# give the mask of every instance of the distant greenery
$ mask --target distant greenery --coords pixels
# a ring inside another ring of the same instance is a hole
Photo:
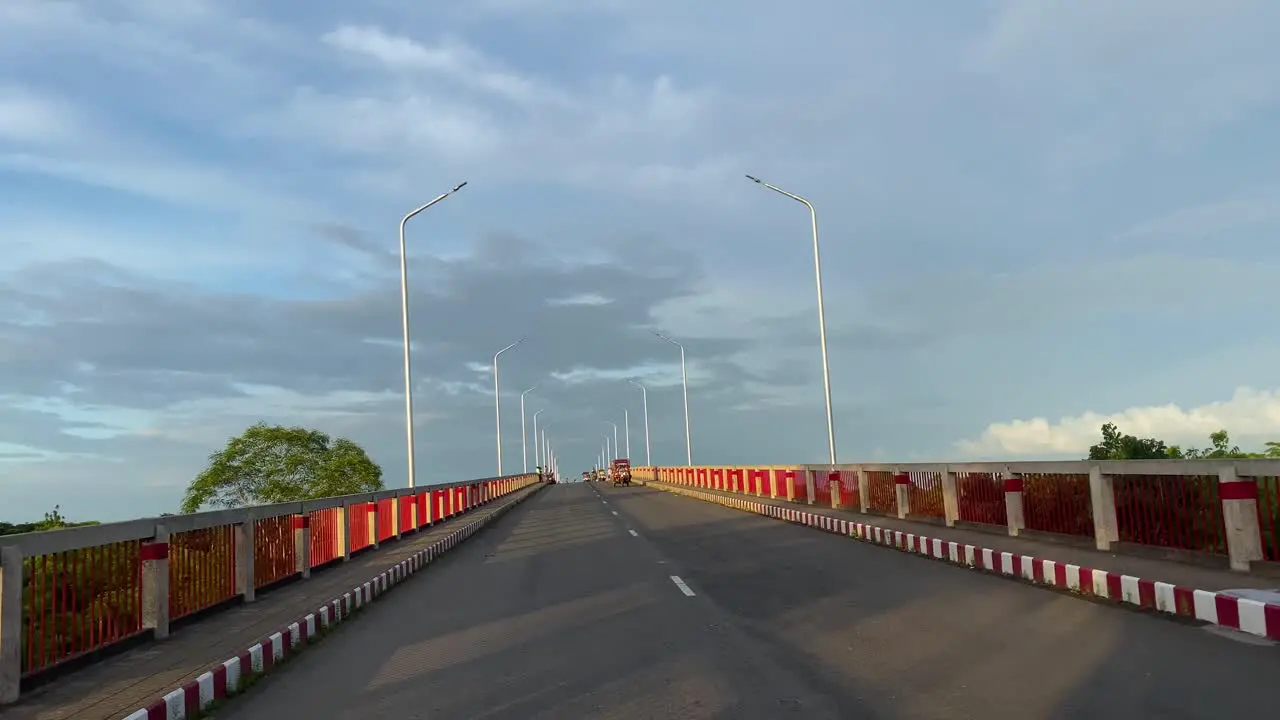
[[[181,507],[183,513],[195,512],[206,506],[232,508],[254,505],[297,501],[382,490],[381,470],[357,443],[345,438],[331,439],[326,433],[301,427],[270,426],[260,422],[230,440],[224,448],[210,456],[208,467],[190,483]]]
[[[60,512],[60,506],[56,505],[53,510],[45,513],[43,520],[29,523],[12,523],[0,521],[0,536],[60,529],[64,528],[97,525],[101,523],[95,521],[69,522]]]
[[[1210,434],[1210,447],[1201,449],[1169,445],[1165,441],[1153,438],[1140,438],[1127,434],[1122,434],[1114,423],[1105,423],[1101,429],[1102,439],[1099,443],[1090,447],[1088,460],[1169,459],[1269,458],[1280,458],[1280,442],[1271,441],[1264,444],[1264,450],[1260,452],[1246,452],[1231,444],[1227,430],[1223,429]]]

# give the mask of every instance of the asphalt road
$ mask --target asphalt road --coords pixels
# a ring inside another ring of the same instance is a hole
[[[725,718],[1008,718],[1208,718],[1273,716],[1280,701],[1280,647],[1110,607],[654,490],[571,484],[550,487],[395,591],[215,715],[236,720],[279,718]]]

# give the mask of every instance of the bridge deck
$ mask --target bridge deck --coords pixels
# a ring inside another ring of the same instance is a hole
[[[1265,641],[1244,641],[1199,627],[1090,602],[646,488],[618,488],[576,484],[550,487],[439,563],[425,578],[411,580],[341,631],[293,659],[279,674],[218,710],[218,718],[253,720],[284,717],[361,718],[762,718],[1008,718],[1263,717],[1280,705],[1280,652]]]
[[[25,695],[17,705],[0,710],[5,720],[117,720],[148,704],[277,631],[430,544],[460,525],[479,519],[530,491],[524,490],[467,513],[354,556],[350,561],[321,570],[305,581],[296,581],[260,594],[256,602],[233,607],[173,632],[164,642],[151,642],[62,677]]]

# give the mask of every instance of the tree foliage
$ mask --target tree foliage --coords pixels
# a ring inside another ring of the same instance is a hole
[[[1088,460],[1170,459],[1272,458],[1280,458],[1280,442],[1272,441],[1265,443],[1263,452],[1247,452],[1232,444],[1227,430],[1223,429],[1209,434],[1210,446],[1206,448],[1183,448],[1177,445],[1169,445],[1164,441],[1153,438],[1143,438],[1121,433],[1115,424],[1108,422],[1101,427],[1101,442],[1090,447]]]
[[[183,512],[190,513],[207,506],[227,508],[295,501],[382,490],[381,468],[371,460],[359,445],[346,438],[334,439],[320,431],[299,427],[270,426],[259,422],[238,436],[231,438],[223,449],[210,455],[208,467],[190,483],[181,507]]]
[[[52,511],[45,512],[43,520],[34,522],[18,523],[0,522],[0,536],[60,529],[64,528],[88,526],[101,524],[96,521],[69,522],[60,512],[60,505],[55,505]]]

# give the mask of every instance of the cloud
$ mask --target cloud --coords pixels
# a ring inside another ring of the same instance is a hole
[[[684,460],[679,351],[650,335],[662,329],[687,347],[694,462],[800,462],[827,456],[808,219],[800,206],[759,190],[741,176],[756,173],[814,200],[821,222],[831,383],[841,458],[944,458],[995,420],[1084,416],[1092,408],[1210,405],[1239,387],[1272,388],[1280,346],[1268,338],[1276,304],[1275,190],[1276,8],[1266,1],[1077,4],[995,2],[921,10],[905,3],[808,2],[805,13],[762,0],[724,3],[490,0],[444,5],[312,2],[303,14],[246,0],[0,1],[0,419],[0,506],[24,520],[54,505],[99,519],[167,510],[209,452],[253,420],[316,425],[365,443],[392,483],[404,478],[398,221],[406,211],[465,179],[468,189],[413,221],[407,233],[419,471],[425,479],[455,479],[494,472],[491,354],[522,334],[531,340],[503,357],[504,437],[518,450],[514,392],[542,382],[527,399],[554,432],[565,460],[585,462],[623,406],[640,416],[634,377],[648,384],[655,460]]]
[[[990,424],[978,439],[957,442],[957,449],[967,457],[1070,455],[1087,456],[1089,446],[1098,443],[1102,424],[1115,423],[1122,432],[1141,437],[1154,437],[1175,444],[1205,446],[1210,433],[1226,428],[1235,442],[1259,442],[1280,437],[1280,392],[1241,387],[1237,389],[1231,399],[1185,409],[1174,403],[1152,406],[1133,407],[1114,413],[1090,412],[1052,422],[1043,417]]]

